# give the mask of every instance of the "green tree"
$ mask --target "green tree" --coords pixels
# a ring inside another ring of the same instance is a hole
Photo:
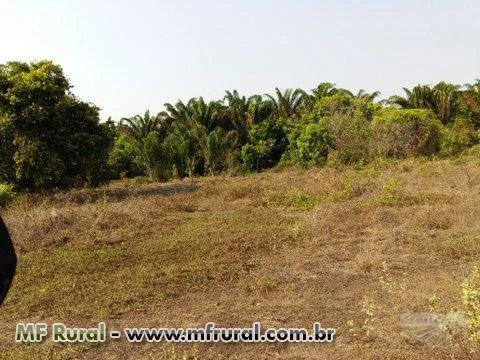
[[[243,111],[248,107],[243,103],[245,99],[239,97],[237,92],[226,94],[232,108],[225,107],[218,101],[205,102],[203,98],[193,98],[186,104],[178,100],[176,105],[165,104],[167,110],[164,115],[168,117],[175,123],[175,134],[171,137],[177,139],[179,145],[171,144],[176,153],[175,157],[177,168],[182,168],[185,163],[190,177],[195,173],[204,174],[215,174],[220,172],[224,169],[226,156],[237,149],[242,141],[243,134],[246,130],[245,124],[240,125],[241,122],[245,122]],[[182,161],[179,156],[186,156]]]
[[[427,109],[432,110],[443,124],[446,124],[454,121],[458,107],[458,103],[460,86],[443,82],[441,82],[433,87],[426,85],[417,85],[411,90],[404,88],[406,95],[405,97],[399,96],[393,96],[388,99],[387,103],[396,107],[407,109]]]
[[[323,124],[319,123],[310,123],[296,126],[291,132],[289,137],[290,149],[290,154],[292,161],[304,167],[319,166],[323,166],[327,158],[330,146],[332,145],[332,140],[327,130]]]
[[[122,118],[120,124],[120,131],[130,138],[135,147],[137,154],[151,179],[157,181],[164,181],[168,180],[170,167],[170,156],[163,144],[163,139],[160,138],[160,132],[167,133],[161,128],[169,126],[169,122],[161,114],[151,117],[150,113],[147,109],[143,117],[139,115],[129,118]]]
[[[11,62],[0,65],[0,112],[2,133],[0,138],[10,137],[13,146],[1,149],[2,156],[6,156],[6,166],[2,166],[2,177],[15,178],[15,183],[22,187],[37,188],[66,187],[88,183],[97,184],[108,179],[109,173],[107,163],[109,150],[113,141],[113,136],[110,123],[100,124],[97,107],[79,100],[70,92],[71,86],[63,73],[61,67],[49,61],[40,61],[31,63]]]
[[[15,153],[15,146],[12,140],[14,137],[14,129],[13,124],[7,117],[0,114],[0,183],[4,182],[9,183],[16,183],[17,180],[16,177],[15,163],[13,158]]]
[[[316,88],[312,89],[310,94],[303,92],[304,107],[310,111],[314,108],[315,104],[325,98],[330,97],[334,95],[339,93],[353,98],[353,94],[349,91],[341,88],[337,88],[335,84],[327,82],[321,82]]]
[[[242,147],[241,155],[243,163],[251,170],[256,171],[271,167],[277,164],[288,147],[288,135],[292,127],[290,119],[281,118],[275,121],[271,120],[267,120],[261,123],[254,125],[250,133],[250,142]]]
[[[130,178],[145,174],[146,169],[138,152],[138,148],[134,143],[131,138],[122,133],[120,133],[116,138],[112,149],[109,155],[109,163],[113,170],[116,178],[121,178],[125,177]]]
[[[458,99],[457,116],[465,118],[470,119],[472,123],[476,129],[480,129],[480,79],[477,79],[475,83],[465,85],[466,91],[460,91],[458,95]]]
[[[418,108],[429,109],[433,110],[435,102],[434,94],[431,88],[427,85],[416,85],[411,91],[407,88],[403,88],[404,92],[406,93],[406,97],[395,95],[389,98],[388,101],[389,104],[402,108],[409,109]]]
[[[364,89],[360,89],[357,93],[355,97],[358,99],[364,100],[368,102],[373,102],[376,98],[380,96],[382,94],[378,91],[375,91],[371,93],[366,92]]]
[[[434,111],[436,114],[438,119],[444,124],[448,123],[453,122],[456,114],[458,103],[460,85],[449,84],[445,82],[440,82],[433,88],[434,96]]]
[[[267,101],[260,95],[254,95],[249,98],[249,102],[247,119],[249,126],[250,131],[253,125],[257,124],[267,119],[274,113],[275,109],[275,105],[271,101]]]

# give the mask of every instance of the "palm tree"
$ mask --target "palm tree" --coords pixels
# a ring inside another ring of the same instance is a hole
[[[207,103],[202,97],[190,99],[186,105],[179,100],[174,106],[170,104],[165,104],[166,110],[164,114],[174,122],[175,126],[176,136],[182,144],[182,153],[184,157],[183,163],[186,163],[189,176],[192,176],[194,171],[203,163],[205,171],[212,174],[218,172],[221,168],[222,159],[229,147],[235,147],[238,137],[238,132],[233,126],[226,107],[224,107],[220,101],[211,101]],[[239,102],[240,97],[231,92],[233,102]],[[227,143],[227,139],[230,140],[235,139],[235,143]]]
[[[303,104],[304,96],[304,91],[300,89],[286,89],[283,93],[277,88],[275,88],[276,98],[268,94],[265,95],[272,105],[275,110],[276,115],[280,117],[285,117],[289,118],[296,117],[300,117],[301,108]]]
[[[406,97],[395,95],[389,98],[388,101],[389,104],[402,108],[417,108],[434,109],[434,94],[431,88],[427,85],[416,85],[411,91],[407,88],[403,88],[404,92],[406,93]]]
[[[168,176],[169,165],[162,147],[162,140],[159,135],[162,130],[162,125],[166,124],[161,114],[152,117],[147,109],[144,116],[136,115],[130,118],[122,118],[120,122],[120,131],[131,139],[141,160],[145,166],[150,177],[155,180],[167,180]]]
[[[341,88],[337,88],[335,84],[328,82],[321,82],[316,88],[312,89],[310,94],[303,92],[304,104],[303,104],[307,110],[312,110],[315,104],[316,103],[327,97],[329,97],[339,93],[345,94],[350,97],[354,97],[352,93],[345,89]]]
[[[433,88],[435,102],[434,103],[434,110],[438,117],[441,122],[445,124],[452,121],[454,116],[455,111],[458,103],[458,99],[460,86],[458,85],[450,84],[443,82],[441,82]]]
[[[471,93],[477,94],[480,98],[480,79],[476,79],[474,84],[465,84],[464,86],[467,90],[468,91],[473,92]]]
[[[323,99],[323,98],[331,96],[339,92],[339,89],[335,87],[337,86],[335,84],[327,82],[321,82],[316,88],[311,90],[313,98],[317,101]]]
[[[248,133],[250,129],[252,124],[249,123],[249,109],[251,104],[253,100],[252,97],[248,98],[239,95],[237,90],[234,90],[231,92],[227,90],[223,100],[226,105],[223,110],[223,116],[225,116],[227,122],[231,124],[232,129],[236,130],[241,138],[241,143],[245,142],[248,138]]]
[[[270,101],[266,101],[261,95],[254,95],[248,98],[248,104],[249,102],[248,108],[247,121],[250,128],[255,124],[259,123],[265,120],[270,117],[273,113],[275,109],[274,104]]]
[[[163,117],[170,119],[173,122],[181,122],[183,123],[187,121],[188,115],[189,110],[187,105],[185,104],[180,100],[179,99],[175,105],[168,103],[163,104],[167,110],[160,113]]]
[[[205,102],[203,98],[199,97],[198,99],[196,98],[191,99],[188,103],[189,114],[190,116],[190,121],[197,122],[205,127],[209,132],[213,131],[216,127],[220,125],[221,121],[220,115],[221,113],[222,105],[220,101],[215,101]]]
[[[379,91],[375,91],[371,93],[367,93],[364,89],[360,89],[356,95],[355,97],[358,99],[364,100],[368,102],[373,102],[375,98],[376,98],[382,94]]]
[[[467,89],[459,92],[458,104],[460,111],[467,113],[469,118],[470,118],[477,128],[480,128],[480,79],[478,79],[472,84],[467,84],[463,86]]]
[[[159,130],[162,121],[162,117],[160,114],[156,116],[151,117],[148,109],[143,116],[137,115],[130,118],[122,118],[120,121],[120,131],[122,132],[132,140],[136,146],[140,148],[142,145],[144,140],[151,132]]]
[[[404,88],[407,97],[393,96],[388,99],[388,103],[395,106],[403,108],[412,108],[429,109],[433,111],[441,122],[445,124],[449,122],[454,118],[454,114],[457,107],[459,94],[460,86],[443,82],[440,83],[433,87],[433,88],[427,85],[417,85],[411,90]]]

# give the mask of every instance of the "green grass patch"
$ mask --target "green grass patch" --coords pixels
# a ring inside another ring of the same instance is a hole
[[[304,194],[281,194],[277,192],[269,192],[269,200],[277,204],[287,206],[294,207],[303,210],[310,210],[314,208],[318,204],[320,200],[318,196],[314,195]]]

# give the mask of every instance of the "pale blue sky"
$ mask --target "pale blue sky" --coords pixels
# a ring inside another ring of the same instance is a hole
[[[30,61],[48,58],[61,65],[74,86],[73,92],[84,100],[92,102],[102,108],[102,119],[111,115],[115,119],[140,113],[148,108],[155,113],[162,110],[164,103],[201,95],[210,100],[223,97],[225,89],[235,89],[244,94],[273,92],[274,87],[299,87],[309,90],[324,80],[355,91],[364,87],[367,91],[380,90],[383,98],[402,91],[402,86],[410,87],[418,83],[433,83],[444,80],[462,84],[480,77],[480,0],[395,1],[365,0],[316,1],[312,0],[283,1],[279,0],[205,1],[102,0],[46,1],[0,0],[0,63],[12,60]]]

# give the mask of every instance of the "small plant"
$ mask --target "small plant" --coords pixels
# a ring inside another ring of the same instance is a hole
[[[0,207],[2,207],[6,205],[11,201],[13,200],[16,195],[14,191],[14,186],[10,184],[4,183],[0,183]]]
[[[152,180],[147,176],[136,176],[133,180],[134,183],[140,185],[152,183]]]
[[[277,284],[276,280],[269,276],[263,276],[259,279],[258,284],[261,290],[262,290],[265,292],[269,292],[274,290],[277,285]]]
[[[341,186],[341,190],[333,194],[333,201],[339,201],[352,198],[354,194],[355,191],[353,186],[352,181],[347,175],[343,175],[340,182]]]
[[[389,293],[393,292],[396,286],[396,284],[392,278],[391,276],[389,267],[387,262],[383,261],[382,265],[381,274],[379,280],[382,285],[387,292]]]
[[[468,325],[469,339],[476,343],[480,343],[480,268],[476,266],[472,271],[469,277],[462,282],[461,286],[463,303]]]
[[[430,311],[438,313],[439,311],[440,313],[440,298],[435,294],[433,294],[429,296],[428,295],[427,300],[428,306]]]
[[[373,310],[374,308],[374,304],[372,299],[365,295],[363,299],[363,302],[361,311],[364,317],[362,325],[358,328],[353,320],[349,320],[347,323],[349,333],[352,337],[357,338],[363,336],[365,340],[371,340],[373,336],[375,330],[374,325],[375,314]]]
[[[398,183],[394,178],[390,178],[387,182],[383,187],[381,195],[376,199],[377,204],[381,206],[411,205],[419,202],[418,198],[403,194]]]
[[[398,185],[395,179],[394,180],[393,178],[388,180],[388,181],[384,186],[382,190],[382,194],[379,198],[378,200],[381,205],[393,205],[401,203],[398,189]]]
[[[298,222],[296,222],[289,228],[288,235],[289,239],[293,240],[291,241],[298,239],[303,229],[303,227],[302,223]]]
[[[357,338],[359,334],[358,333],[357,328],[356,328],[354,320],[349,320],[347,323],[349,333],[352,337]]]
[[[365,316],[364,322],[362,326],[362,330],[363,330],[366,337],[366,338],[370,338],[372,334],[374,331],[373,322],[374,324],[374,317],[375,315],[373,311],[373,307],[374,307],[372,299],[366,296],[364,296],[364,301],[362,309],[362,312]]]

